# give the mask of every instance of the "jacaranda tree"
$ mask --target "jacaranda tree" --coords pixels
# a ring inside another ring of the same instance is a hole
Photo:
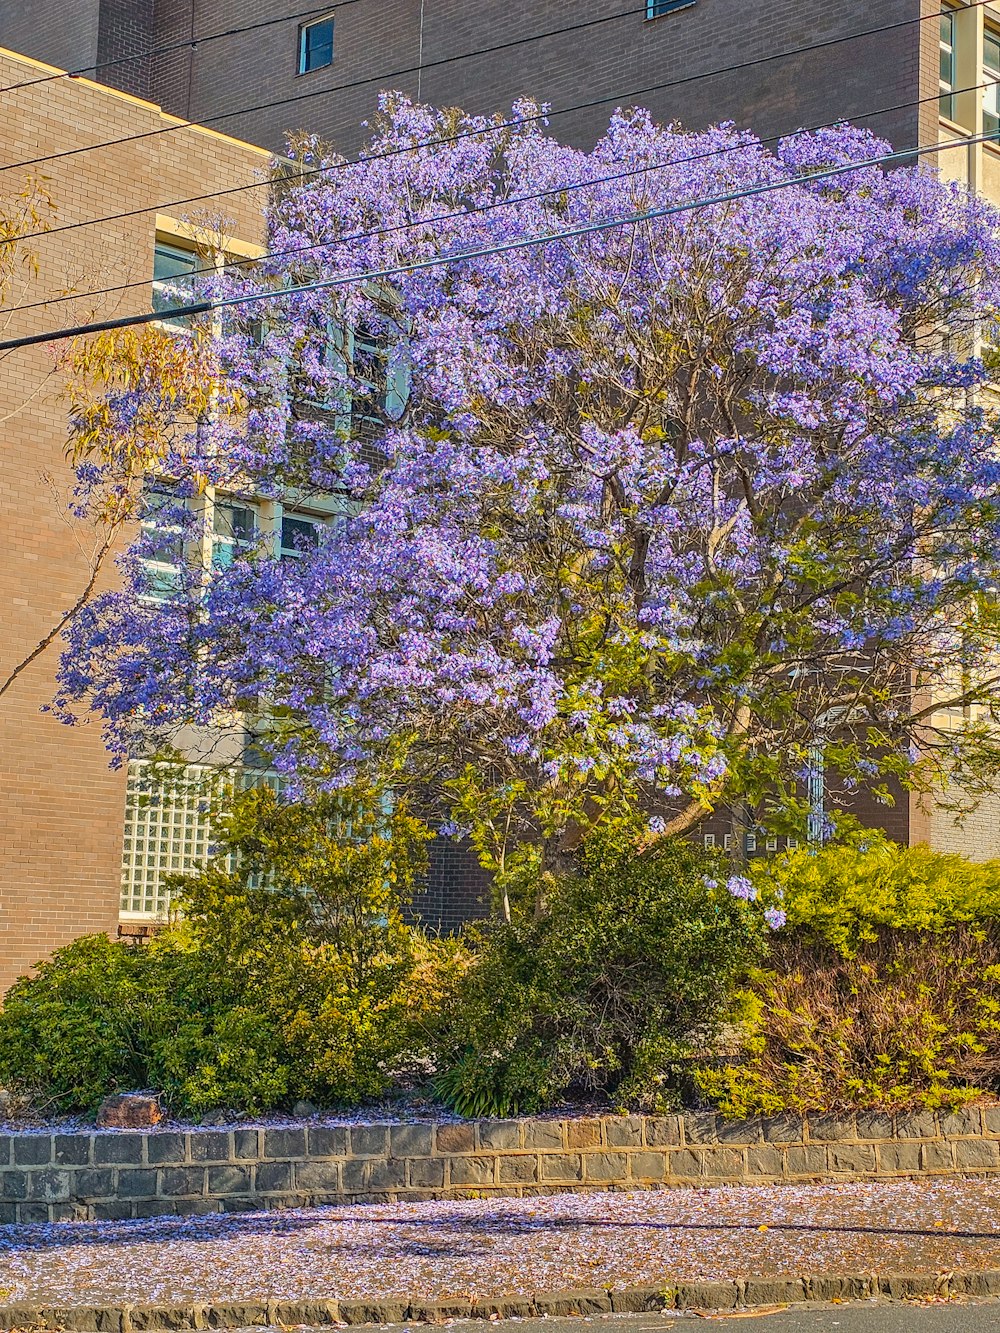
[[[298,558],[281,560],[264,528],[210,577],[195,558],[167,597],[146,598],[142,545],[126,561],[124,591],[103,598],[73,625],[58,704],[67,718],[97,709],[119,755],[185,725],[252,713],[279,769],[330,786],[364,777],[415,790],[438,823],[469,827],[485,861],[506,866],[529,845],[556,871],[594,821],[643,812],[648,843],[689,830],[721,803],[802,813],[802,780],[821,759],[834,784],[940,783],[976,796],[1000,771],[996,653],[1000,472],[983,347],[1000,291],[997,214],[926,167],[871,164],[888,145],[851,127],[793,135],[773,150],[728,126],[693,135],[653,125],[644,112],[619,113],[591,153],[558,144],[527,105],[505,123],[417,106],[388,95],[363,160],[349,164],[310,140],[297,145],[297,171],[279,174],[269,211],[269,256],[210,279],[209,294],[243,301],[211,313],[192,334],[204,363],[193,419],[184,393],[160,394],[153,376],[130,376],[76,402],[84,476],[106,487],[123,445],[151,412],[169,420],[160,467],[177,500],[161,512],[174,531],[193,520],[204,487],[290,505],[317,491],[342,496],[342,512]]]

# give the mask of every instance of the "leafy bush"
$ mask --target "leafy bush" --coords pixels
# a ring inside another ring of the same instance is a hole
[[[149,960],[142,952],[113,942],[103,935],[86,936],[59,950],[39,968],[36,976],[20,978],[8,991],[0,1017],[0,1085],[39,1095],[38,1109],[67,1112],[95,1106],[108,1092],[149,1086],[143,1038],[156,997]]]
[[[764,929],[759,909],[727,891],[718,863],[688,845],[671,842],[642,857],[636,854],[634,838],[627,830],[590,839],[579,876],[556,887],[544,918],[494,924],[480,942],[480,951],[458,988],[442,1050],[436,1089],[460,1114],[507,1115],[532,1112],[554,1104],[570,1092],[609,1095],[619,1107],[658,1108],[675,1102],[689,1058],[710,1040],[720,1013],[749,964],[760,957]]]
[[[895,1110],[900,1108],[954,1106],[983,1092],[1000,1090],[1000,931],[960,927],[948,933],[883,932],[876,940],[863,942],[847,956],[798,936],[775,942],[768,970],[758,972],[737,1001],[738,1049],[726,1065],[699,1069],[695,1083],[728,1116],[851,1109]]]
[[[174,1110],[198,1114],[217,1107],[259,1111],[305,1098],[324,1104],[351,1104],[383,1093],[394,1073],[427,1043],[420,1026],[423,1004],[411,1004],[416,968],[426,984],[441,959],[439,989],[447,987],[452,960],[446,947],[422,939],[402,922],[400,905],[422,863],[423,828],[402,810],[385,811],[374,792],[304,804],[286,804],[266,790],[247,793],[220,827],[220,854],[204,872],[178,883],[181,920],[140,949],[96,937],[75,942],[14,987],[0,1016],[0,1079],[64,1110],[91,1109],[108,1091],[148,1085],[162,1090]]]
[[[856,832],[845,844],[792,850],[775,859],[754,861],[751,871],[752,879],[765,900],[781,897],[789,929],[803,931],[807,937],[830,945],[845,957],[853,956],[863,944],[874,943],[885,929],[925,932],[947,932],[957,925],[1000,918],[1000,860],[978,865],[959,855],[936,852],[925,846],[906,848],[892,842],[882,834],[865,830]]]

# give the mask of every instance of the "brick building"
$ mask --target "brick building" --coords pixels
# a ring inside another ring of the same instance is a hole
[[[553,103],[552,132],[574,143],[592,143],[616,104],[643,103],[659,118],[697,127],[729,118],[767,137],[844,118],[868,125],[902,147],[967,136],[1000,126],[995,88],[974,88],[1000,70],[1000,5],[959,3],[942,14],[937,0],[848,0],[835,7],[822,0],[749,0],[735,16],[728,0],[613,0],[581,6],[513,0],[502,6],[455,0],[348,0],[292,18],[283,0],[75,0],[70,7],[51,0],[0,0],[0,42],[29,55],[0,52],[2,86],[30,84],[62,69],[89,70],[99,82],[63,77],[6,92],[2,160],[15,163],[193,119],[204,125],[44,163],[62,223],[143,208],[147,213],[41,239],[39,288],[94,287],[170,274],[191,249],[191,231],[161,203],[253,181],[267,155],[230,134],[279,150],[288,131],[314,131],[349,153],[359,146],[379,89],[392,86],[424,100],[489,113],[525,94]],[[96,726],[63,729],[38,710],[51,696],[55,652],[49,651],[0,702],[0,989],[44,952],[84,931],[115,928],[123,861],[125,917],[142,921],[160,910],[159,876],[181,859],[203,855],[206,834],[196,829],[197,802],[182,794],[153,812],[133,797],[144,775],[110,773]],[[66,411],[50,381],[9,424],[0,488],[13,538],[1,578],[8,613],[0,666],[20,660],[78,593],[88,574],[86,548],[41,474],[61,475]],[[859,813],[903,842],[925,840],[981,856],[1000,855],[1000,816],[987,807],[963,829],[902,794],[894,807],[859,807]],[[455,849],[446,843],[435,850],[435,873],[419,906],[446,926],[471,910],[484,888]],[[941,155],[941,168],[1000,199],[1000,151],[972,144]],[[52,364],[49,350],[20,351],[0,363],[5,401],[13,407]],[[260,193],[253,189],[224,201],[234,245],[259,242]],[[13,318],[11,333],[86,318],[92,308],[81,300]],[[149,290],[137,289],[114,306],[115,313],[148,307]],[[722,843],[726,826],[720,821],[702,833]],[[4,168],[8,191],[19,173]]]
[[[903,105],[919,95],[922,62],[933,93],[937,83],[937,25],[906,23],[920,13],[938,13],[937,0],[848,0],[833,6],[826,0],[749,0],[735,12],[732,0],[609,0],[569,6],[559,0],[508,0],[502,5],[453,0],[331,0],[327,15],[313,3],[294,6],[283,0],[74,0],[70,22],[56,0],[0,0],[0,42],[68,68],[98,67],[96,76],[163,105],[166,110],[279,149],[288,130],[316,132],[349,153],[357,149],[381,88],[392,87],[430,103],[489,113],[526,94],[554,105],[553,131],[569,141],[585,144],[597,136],[616,103],[645,104],[659,120],[678,119],[695,128],[730,117],[766,136],[841,117],[865,121],[901,145],[934,131],[937,110],[931,105],[918,128],[919,108]],[[906,25],[863,38],[852,35],[897,23]],[[832,41],[818,50],[785,57],[781,53]],[[251,25],[253,30],[217,38],[216,34]],[[712,73],[758,60],[738,73]],[[933,39],[921,51],[921,28]],[[150,58],[139,53],[166,47]]]
[[[39,710],[51,700],[57,649],[52,647],[33,664],[0,699],[0,992],[40,957],[81,933],[115,929],[119,912],[126,775],[110,771],[97,725],[67,728]],[[7,326],[10,336],[87,319],[96,306],[105,316],[148,308],[155,247],[190,245],[190,228],[158,207],[163,202],[266,178],[267,153],[209,130],[182,130],[22,169],[4,167],[0,186],[6,198],[20,189],[31,172],[44,173],[56,208],[51,235],[37,237],[38,276],[24,295],[22,305],[74,288],[83,291],[135,281],[145,284],[100,303],[82,296],[45,309],[14,311]],[[0,573],[4,631],[0,651],[0,681],[27,655],[80,594],[90,575],[95,533],[67,515],[66,408],[51,346],[8,352],[0,363],[0,415],[5,425],[0,468],[0,501],[9,549]],[[89,143],[175,124],[155,106],[93,82],[50,77],[59,71],[7,51],[0,51],[0,85],[4,90],[4,115],[0,123],[0,162],[16,164]],[[260,239],[260,190],[229,196],[225,229],[231,247],[250,246]],[[53,229],[133,208],[147,210],[133,217],[62,231]]]

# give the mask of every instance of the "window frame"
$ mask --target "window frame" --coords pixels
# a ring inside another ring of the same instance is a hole
[[[1000,29],[987,22],[984,27],[983,42],[983,58],[982,80],[985,85],[982,90],[983,102],[983,133],[996,135],[1000,134]],[[996,51],[996,66],[990,66],[986,60],[986,50],[989,45]],[[988,106],[991,97],[994,104],[992,109]]]
[[[147,605],[168,605],[182,588],[188,556],[189,535],[180,522],[157,522],[157,515],[170,508],[188,511],[188,505],[168,479],[151,476],[143,489],[142,507],[138,516],[138,526],[144,540],[161,540],[160,550],[140,555],[141,565],[148,584],[140,594],[140,601]],[[168,549],[172,544],[177,548],[172,552]]]
[[[645,19],[648,22],[664,17],[679,10],[691,7],[695,4],[697,0],[647,0]]]
[[[956,10],[952,8],[942,9],[939,18],[939,38],[938,42],[939,62],[938,94],[939,115],[954,124],[956,117],[955,93],[957,68],[956,23]],[[947,53],[949,68],[947,81],[943,76],[943,59]],[[946,23],[948,27],[948,34],[946,39],[944,31]]]
[[[180,302],[180,297],[169,292],[186,293],[193,297],[193,279],[202,271],[197,246],[184,237],[164,233],[158,228],[154,234],[151,307],[154,313],[160,313],[157,304],[159,298],[165,299],[165,308],[176,307]],[[167,278],[157,278],[156,273],[157,255],[162,252],[191,259],[191,269],[185,274],[180,274]],[[185,332],[190,326],[190,316],[164,315],[156,322],[162,327]]]
[[[332,66],[334,62],[335,44],[335,16],[331,13],[311,20],[299,26],[298,33],[296,68],[296,76],[303,76]],[[329,58],[318,64],[307,64],[310,51],[309,34],[316,29],[329,25]]]

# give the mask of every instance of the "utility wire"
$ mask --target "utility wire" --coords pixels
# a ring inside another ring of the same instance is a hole
[[[936,153],[988,141],[997,142],[1000,130],[987,133],[904,149],[833,167],[811,171],[806,174],[684,203],[612,218],[477,249],[371,270],[265,291],[206,301],[19,337],[0,341],[0,352],[96,333],[161,322],[177,317],[190,317],[236,306],[247,306],[263,301],[332,289],[351,284],[375,281],[561,241],[701,209],[757,197],[799,185],[807,185],[873,167],[884,166],[928,153]]]
[[[208,34],[204,36],[153,46],[132,54],[70,70],[60,70],[55,73],[1,87],[0,94],[17,91],[62,79],[92,78],[97,71],[148,59],[155,56],[194,48],[219,40],[281,24],[304,20],[328,14],[358,2],[358,0],[335,0],[326,5],[299,13],[269,19]]]
[[[192,270],[182,276],[185,281],[195,278],[217,276],[230,270],[254,266],[268,260],[299,255],[364,240],[379,238],[433,224],[475,216],[501,208],[537,201],[555,195],[643,175],[654,171],[692,164],[733,153],[746,146],[742,141],[723,148],[716,148],[703,153],[651,163],[600,176],[563,183],[533,193],[509,197],[478,206],[416,219],[408,222],[276,250],[266,250],[255,256],[244,257]],[[151,286],[152,280],[148,278],[104,288],[66,294],[16,306],[16,313],[116,294]],[[841,125],[844,121],[832,121],[755,141],[762,145],[772,144]],[[864,119],[940,100],[938,93],[868,112],[857,119]],[[976,84],[967,89],[956,89],[952,95],[983,89],[987,84]]]
[[[495,133],[577,111],[593,109],[614,102],[620,103],[652,92],[702,79],[738,72],[762,63],[791,57],[839,43],[940,17],[941,10],[930,14],[858,33],[850,34],[809,46],[782,51],[737,65],[649,85],[645,87],[544,111],[529,116],[513,118],[482,127],[422,141],[368,156],[351,159],[298,172],[296,178],[299,182],[317,176],[337,173],[359,164],[379,161],[425,148],[451,144],[479,135]],[[25,234],[18,239],[23,241],[70,231],[104,222],[120,221],[136,216],[226,197],[249,190],[272,187],[274,181],[269,177],[246,184],[94,218],[88,218]],[[940,93],[931,97],[903,103],[885,110],[864,113],[863,119],[939,99]],[[986,84],[951,91],[954,97]],[[35,163],[22,163],[0,167],[2,171]],[[70,151],[81,153],[103,145],[98,144]],[[975,0],[974,7],[993,0]],[[188,128],[196,122],[170,128]]]
[[[219,121],[299,103],[318,96],[323,96],[470,59],[498,53],[550,38],[580,31],[640,14],[646,15],[648,7],[644,6],[558,28],[428,62],[303,93],[293,97],[221,113],[200,121],[188,120],[160,128],[0,166],[0,171],[26,168],[100,149],[151,138],[181,130],[212,125]],[[651,90],[685,85],[702,79],[738,73],[759,65],[827,49],[851,41],[900,29],[935,18],[948,11],[938,10],[929,15],[921,15],[741,62],[726,67],[678,78],[628,93],[624,97],[640,96]],[[993,0],[973,0],[966,8],[981,8]],[[505,128],[502,124],[476,132],[484,133]],[[599,105],[613,99],[597,99],[593,105]],[[540,119],[536,115],[525,120]]]

